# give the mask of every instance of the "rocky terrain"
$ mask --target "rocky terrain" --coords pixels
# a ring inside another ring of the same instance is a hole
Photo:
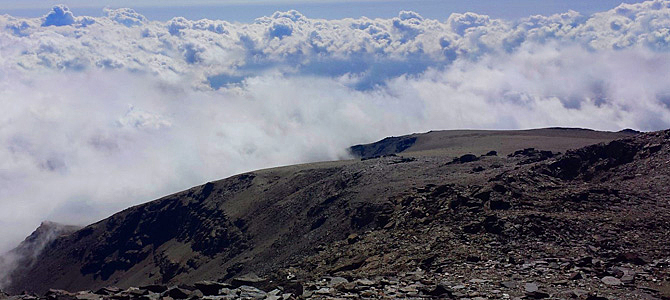
[[[253,172],[210,183],[128,209],[99,222],[73,232],[62,232],[48,243],[38,255],[23,257],[3,288],[15,299],[239,299],[305,299],[392,298],[427,299],[670,299],[670,242],[667,237],[670,225],[670,131],[637,134],[633,132],[610,133],[556,128],[513,132],[455,131],[437,132],[386,139],[373,144],[351,147],[362,159],[284,167]]]

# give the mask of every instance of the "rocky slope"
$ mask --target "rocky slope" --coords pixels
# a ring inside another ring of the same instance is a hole
[[[443,134],[444,149],[433,139],[418,137],[410,147],[393,147],[386,157],[366,154],[364,159],[285,167],[248,173],[204,185],[132,208],[48,243],[41,254],[14,271],[6,290],[14,294],[26,290],[42,295],[50,289],[94,290],[111,285],[144,289],[97,291],[122,297],[159,297],[152,285],[159,285],[159,292],[172,297],[204,297],[202,288],[192,284],[204,280],[232,283],[216,288],[221,297],[300,297],[430,298],[505,299],[518,298],[649,299],[670,297],[669,273],[670,247],[666,236],[670,226],[670,168],[670,131],[643,134],[590,132],[559,129],[549,129],[521,133],[516,143],[509,142],[509,133],[483,132],[467,137],[452,132]],[[182,283],[181,295],[171,294],[165,288]],[[469,141],[470,145],[453,146],[454,137]],[[624,136],[628,137],[592,146],[585,145]],[[533,143],[538,150],[506,147],[529,145]],[[583,147],[561,154],[569,144]],[[454,146],[467,150],[453,158]],[[64,292],[52,291],[51,296],[68,295]],[[102,297],[82,292],[79,297]],[[263,279],[240,275],[256,273]],[[373,154],[381,147],[372,144]],[[566,134],[582,136],[570,139]]]

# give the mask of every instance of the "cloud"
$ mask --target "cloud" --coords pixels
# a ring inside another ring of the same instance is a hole
[[[54,9],[46,15],[42,26],[65,26],[74,24],[75,22],[74,16],[70,10],[66,6],[62,5],[57,5],[52,8]]]
[[[443,20],[434,20],[403,10],[395,18],[326,20],[309,18],[296,11],[279,12],[251,23],[175,18],[166,22],[151,21],[130,9],[106,10],[103,17],[74,16],[65,6],[57,6],[44,18],[0,17],[0,173],[0,250],[8,250],[45,219],[82,224],[96,221],[126,207],[211,180],[264,167],[346,157],[345,147],[389,136],[438,129],[463,128],[510,129],[549,126],[578,126],[609,130],[628,128],[651,130],[670,127],[669,97],[670,59],[669,37],[670,1],[655,1],[626,5],[586,17],[575,12],[505,21],[474,13],[454,14]]]
[[[144,16],[129,8],[121,8],[119,9],[106,9],[104,10],[108,18],[118,23],[128,27],[137,26],[144,24],[148,20]]]

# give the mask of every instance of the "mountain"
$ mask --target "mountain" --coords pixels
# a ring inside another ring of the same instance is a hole
[[[43,249],[47,245],[57,238],[74,232],[82,228],[78,226],[65,225],[52,222],[46,221],[41,223],[39,227],[14,249],[4,255],[0,256],[0,272],[0,286],[4,286],[9,284],[11,280],[5,270],[11,270],[16,268],[22,264],[22,268],[31,266]]]
[[[189,284],[204,280],[228,282],[248,273],[263,276],[268,288],[301,282],[301,291],[317,287],[322,276],[340,276],[349,280],[387,276],[379,282],[398,282],[398,276],[423,276],[415,282],[452,282],[445,288],[451,295],[483,289],[475,286],[495,283],[497,292],[524,293],[522,287],[498,286],[498,282],[535,280],[544,290],[526,286],[525,295],[557,294],[566,286],[599,289],[620,297],[632,291],[658,296],[661,291],[650,285],[670,280],[667,233],[670,228],[670,167],[670,131],[639,134],[628,131],[615,133],[576,129],[552,128],[523,131],[439,131],[387,139],[350,148],[361,159],[298,165],[255,171],[212,182],[127,209],[106,219],[52,240],[30,262],[17,265],[4,289],[14,294],[26,290],[42,294],[52,288],[71,290],[92,290],[111,285],[126,288],[131,286]],[[640,289],[619,289],[617,285],[630,284],[621,269],[636,272]],[[567,282],[567,272],[580,274],[583,280]],[[603,285],[603,280],[617,283]]]

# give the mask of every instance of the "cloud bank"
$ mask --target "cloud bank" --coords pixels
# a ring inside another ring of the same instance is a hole
[[[131,9],[105,10],[105,17],[75,16],[65,6],[56,6],[42,18],[27,19],[0,15],[0,240],[0,250],[9,250],[45,219],[82,225],[101,219],[122,208],[215,179],[258,168],[346,157],[345,148],[355,143],[368,142],[387,136],[437,129],[468,128],[510,129],[549,126],[576,126],[607,130],[631,129],[652,130],[670,127],[670,1],[653,1],[617,7],[588,17],[573,11],[551,16],[533,16],[515,21],[504,21],[473,13],[445,15],[443,20],[426,19],[414,12],[402,11],[393,19],[314,20],[296,11],[280,12],[246,23],[178,18],[165,22],[151,21]]]

